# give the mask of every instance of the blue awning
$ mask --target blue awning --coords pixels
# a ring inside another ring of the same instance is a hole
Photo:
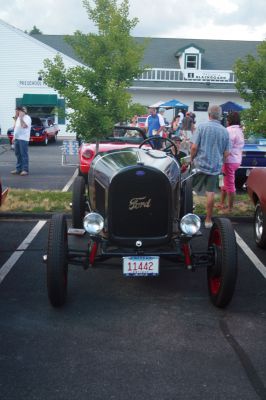
[[[188,109],[188,105],[187,105],[176,99],[172,99],[172,100],[166,102],[160,105],[160,107],[162,107],[167,109],[176,108],[184,109]]]
[[[236,111],[240,111],[244,110],[244,107],[236,103],[229,101],[225,103],[220,105],[221,108],[223,113],[227,112]]]

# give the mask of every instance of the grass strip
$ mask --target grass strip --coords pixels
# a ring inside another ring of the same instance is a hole
[[[72,192],[50,191],[13,189],[9,189],[8,195],[0,210],[0,212],[30,212],[34,213],[51,212],[65,212],[67,213],[71,211],[70,204],[72,200]],[[254,212],[254,207],[249,198],[246,192],[242,194],[237,194],[236,197],[233,212],[229,215],[236,216],[252,216]],[[206,213],[206,196],[193,195],[193,201],[195,206],[194,213],[201,215]],[[214,216],[220,216],[224,215],[224,210],[220,210],[216,207],[214,207]],[[219,195],[215,195],[215,205],[220,201]]]
[[[50,191],[33,190],[15,189],[9,189],[8,195],[4,203],[1,208],[0,212],[30,212],[34,213],[49,212],[71,212],[70,203],[72,199],[72,192]]]
[[[247,217],[253,216],[254,212],[254,206],[251,201],[247,193],[236,194],[233,210],[230,214],[230,216],[249,216]],[[195,214],[204,215],[206,214],[206,196],[202,195],[203,196],[193,195],[193,200],[195,207],[194,212]],[[221,216],[225,215],[225,210],[219,209],[215,206],[220,202],[220,195],[215,195],[215,201],[213,213],[214,216]],[[226,217],[229,216],[227,213]]]

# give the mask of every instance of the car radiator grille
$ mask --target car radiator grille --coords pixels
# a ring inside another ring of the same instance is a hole
[[[113,238],[117,237],[124,238],[160,238],[168,236],[171,224],[170,222],[171,206],[171,187],[168,178],[161,172],[157,170],[140,168],[134,168],[118,174],[111,182],[109,193],[109,218],[108,222],[109,232]]]

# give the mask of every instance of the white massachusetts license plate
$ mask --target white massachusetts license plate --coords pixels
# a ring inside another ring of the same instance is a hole
[[[123,274],[127,276],[154,276],[159,275],[159,257],[157,256],[132,256],[128,257],[123,257]]]

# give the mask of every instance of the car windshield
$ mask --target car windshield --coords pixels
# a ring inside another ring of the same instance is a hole
[[[113,134],[109,136],[106,138],[108,141],[125,143],[123,142],[132,143],[138,143],[142,142],[145,138],[145,134],[144,131],[138,128],[132,127],[122,127],[118,126],[120,127],[115,127],[113,131]]]
[[[42,126],[42,122],[40,118],[36,117],[32,117],[31,120],[32,118],[32,125],[38,125]]]
[[[147,118],[148,117],[138,117],[138,123],[145,123]]]

